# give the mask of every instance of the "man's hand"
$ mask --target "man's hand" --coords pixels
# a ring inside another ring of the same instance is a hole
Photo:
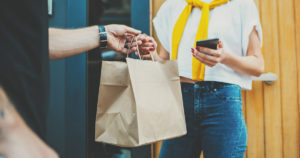
[[[115,51],[127,54],[128,52],[132,52],[131,50],[129,51],[128,50],[128,49],[124,47],[126,42],[126,37],[130,36],[135,37],[133,36],[137,36],[142,32],[124,25],[117,25],[113,24],[111,25],[106,25],[105,27],[107,34],[108,49],[109,48],[115,50]],[[137,42],[138,46],[139,45],[143,43],[140,41]]]

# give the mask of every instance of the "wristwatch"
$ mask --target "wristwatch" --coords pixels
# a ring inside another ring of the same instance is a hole
[[[100,44],[100,49],[106,49],[108,47],[107,44],[107,33],[104,26],[103,25],[99,25],[98,27],[99,29],[99,33],[100,41],[99,46]]]

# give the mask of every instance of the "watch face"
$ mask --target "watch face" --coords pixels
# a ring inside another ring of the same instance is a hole
[[[102,40],[106,39],[105,40],[107,39],[107,34],[108,33],[104,32],[101,31],[100,35],[100,39]]]
[[[100,25],[99,28],[100,33],[102,33],[106,32],[105,27],[102,25]]]

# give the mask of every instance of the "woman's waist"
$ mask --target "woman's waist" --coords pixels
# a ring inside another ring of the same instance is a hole
[[[185,77],[180,77],[180,82],[183,83],[185,83],[196,84],[194,83],[199,82]]]
[[[185,71],[179,71],[179,74],[181,83],[185,83],[194,84],[196,83],[201,84],[211,84],[208,82],[218,82],[217,84],[221,83],[227,85],[225,84],[237,85],[241,87],[243,89],[251,89],[252,82],[251,77],[252,76],[241,74],[236,72],[232,72],[225,69],[221,70],[215,71],[210,68],[210,69],[205,71],[204,80],[205,81],[198,81],[192,80],[192,73],[190,70],[189,72]]]
[[[224,97],[229,98],[235,96],[235,97],[240,99],[240,94],[241,88],[239,85],[230,83],[214,81],[193,81],[194,83],[181,82],[181,88],[183,93],[191,95],[191,96],[196,95],[201,92],[201,96],[211,98],[211,99],[214,98],[213,95],[219,95],[220,97]]]
[[[214,87],[214,88],[226,86],[230,86],[234,85],[238,86],[239,85],[224,82],[216,81],[198,81],[194,80],[184,77],[180,77],[180,81],[182,85],[191,86],[206,87]]]

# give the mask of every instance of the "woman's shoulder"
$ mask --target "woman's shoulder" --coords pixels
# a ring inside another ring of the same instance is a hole
[[[186,3],[186,1],[184,0],[165,0],[165,2],[171,2],[175,3],[178,2],[182,2]]]
[[[246,7],[250,5],[254,5],[252,4],[256,5],[255,4],[254,0],[231,0],[232,3],[235,3],[241,7]]]
[[[254,0],[231,0],[232,6],[233,7],[237,10],[242,14],[248,13],[249,12],[253,12],[257,10],[257,8],[256,4]]]
[[[167,0],[162,4],[165,5],[171,8],[176,8],[180,6],[185,5],[187,4],[185,0]]]
[[[165,16],[170,15],[174,16],[177,13],[182,11],[179,10],[182,10],[186,4],[185,0],[166,0],[161,6],[158,12],[158,16],[160,14],[164,14]]]

